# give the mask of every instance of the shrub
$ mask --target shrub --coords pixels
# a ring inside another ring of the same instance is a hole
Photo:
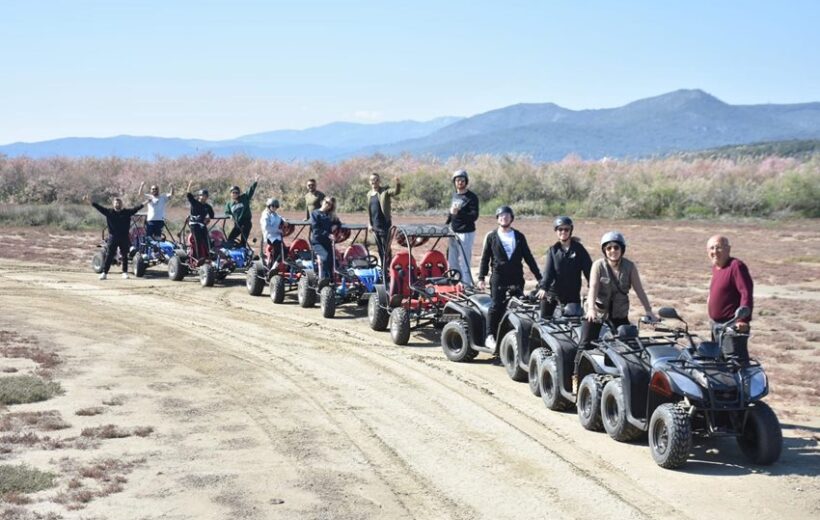
[[[20,375],[18,376],[12,376],[0,377],[0,404],[8,405],[19,404],[43,401],[48,399],[57,394],[63,392],[58,382],[48,382],[38,377],[27,375]]]
[[[13,465],[0,465],[0,494],[9,493],[31,493],[54,487],[55,474],[49,472],[45,472],[23,465],[11,466]]]

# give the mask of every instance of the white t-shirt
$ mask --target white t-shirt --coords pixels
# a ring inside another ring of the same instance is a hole
[[[151,193],[146,193],[145,195],[147,199],[147,221],[165,221],[165,215],[164,217],[166,203],[170,198],[170,194],[161,194],[157,197],[154,197]]]
[[[271,212],[266,208],[263,212],[260,219],[260,223],[263,229],[264,239],[269,242],[282,241],[282,235],[280,227],[283,222],[283,218],[279,215]]]
[[[505,232],[499,231],[498,234],[499,239],[507,255],[508,259],[511,258],[516,246],[515,233],[511,228],[509,232]]]

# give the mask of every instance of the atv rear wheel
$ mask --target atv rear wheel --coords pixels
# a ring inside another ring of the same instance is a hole
[[[91,264],[92,268],[95,273],[99,274],[103,272],[104,260],[104,251],[98,251],[93,255]]]
[[[215,275],[215,270],[212,264],[207,263],[199,267],[199,275],[200,283],[202,287],[212,287],[214,284],[216,276]]]
[[[542,347],[532,352],[529,362],[527,376],[529,386],[531,393],[537,397],[541,397],[541,392],[538,379],[543,361],[548,357],[547,350]]]
[[[379,298],[377,293],[372,293],[368,299],[368,321],[372,330],[377,331],[383,331],[387,329],[389,323],[390,315],[387,310],[380,305]]]
[[[246,286],[248,293],[252,296],[257,296],[261,295],[265,284],[264,278],[260,277],[260,273],[264,271],[259,262],[254,262],[246,273]]]
[[[742,453],[754,464],[763,465],[770,465],[778,460],[782,450],[782,433],[779,421],[770,407],[765,402],[757,402],[748,409],[743,433],[736,438]]]
[[[557,360],[554,355],[548,355],[542,362],[537,377],[539,387],[542,400],[548,409],[556,411],[561,411],[567,409],[572,403],[561,394],[562,379],[558,369]]]
[[[623,382],[621,378],[616,378],[609,381],[603,389],[601,400],[601,410],[602,422],[605,430],[614,440],[622,442],[627,442],[635,439],[641,435],[642,431],[629,422],[627,418],[627,408],[623,392]]]
[[[692,444],[691,427],[690,417],[684,408],[678,403],[664,403],[657,407],[651,416],[648,433],[649,445],[653,459],[659,466],[669,469],[676,468],[684,464],[688,459]]]
[[[335,317],[336,303],[336,296],[334,287],[330,285],[326,285],[321,289],[320,296],[320,305],[323,317],[329,319]]]
[[[312,308],[315,303],[316,294],[314,289],[310,287],[308,276],[306,275],[299,279],[297,287],[297,297],[299,305],[304,308]]]
[[[410,335],[410,317],[409,310],[403,307],[398,307],[393,309],[390,315],[390,332],[391,338],[396,345],[405,345],[408,343]]]
[[[467,327],[463,320],[447,322],[443,328],[441,334],[441,345],[446,357],[451,361],[456,362],[467,362],[473,360],[479,353],[471,348]]]
[[[270,296],[273,302],[274,303],[279,304],[283,303],[285,294],[285,278],[278,274],[274,275],[270,282]]]
[[[141,254],[138,252],[134,261],[133,270],[134,275],[139,278],[144,277],[145,273],[147,269],[147,263]]]
[[[169,260],[168,267],[168,275],[170,280],[177,281],[181,281],[184,277],[186,273],[187,268],[182,262],[179,256],[174,256]]]
[[[499,347],[499,356],[504,366],[509,377],[513,380],[519,382],[527,381],[527,372],[521,368],[521,362],[519,346],[518,335],[516,330],[509,330],[501,340]]]
[[[597,374],[588,374],[581,382],[578,389],[576,408],[579,419],[583,427],[588,430],[595,431],[599,431],[603,430],[600,409],[601,398],[603,386],[605,381],[604,377]]]

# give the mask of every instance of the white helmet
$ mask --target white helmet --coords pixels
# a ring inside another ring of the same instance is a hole
[[[609,231],[603,235],[600,242],[602,251],[603,253],[604,248],[607,243],[614,242],[618,243],[621,247],[622,254],[625,253],[626,245],[626,241],[624,237],[620,232],[616,231]]]
[[[451,181],[454,182],[458,178],[463,178],[468,184],[469,182],[469,176],[467,171],[462,169],[458,170],[457,170],[452,174]]]
[[[277,208],[281,205],[280,204],[278,200],[274,198],[268,198],[266,202],[266,207],[270,207],[273,206]]]

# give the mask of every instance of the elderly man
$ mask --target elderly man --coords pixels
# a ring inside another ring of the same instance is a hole
[[[715,328],[732,319],[737,309],[742,306],[753,308],[753,281],[746,265],[740,260],[730,256],[731,248],[728,238],[721,235],[715,235],[707,241],[707,253],[712,265],[712,272],[707,303],[709,316],[712,321],[713,340],[715,338]],[[721,346],[724,355],[737,358],[741,362],[748,362],[747,335],[750,329],[749,324],[751,317],[738,321],[734,329],[742,335],[728,337]]]

